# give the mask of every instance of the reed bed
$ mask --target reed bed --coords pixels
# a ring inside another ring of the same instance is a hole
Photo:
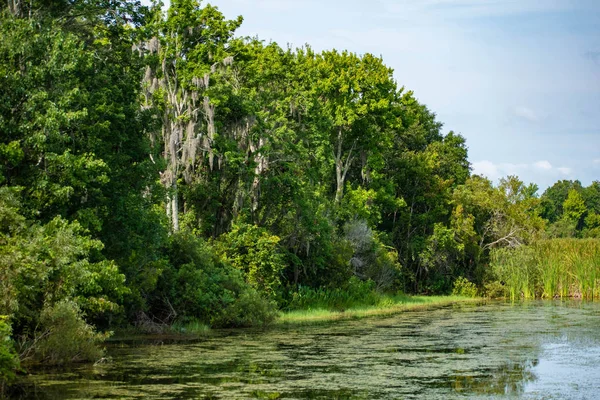
[[[572,297],[588,299],[600,299],[600,239],[553,239],[540,241],[528,246],[524,246],[514,249],[497,249],[492,252],[492,267],[497,279],[503,283],[508,295],[514,300],[519,297],[530,298],[559,298]]]

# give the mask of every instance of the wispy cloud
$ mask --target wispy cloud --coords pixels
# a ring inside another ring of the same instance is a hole
[[[529,122],[538,122],[539,118],[539,117],[536,112],[531,109],[532,108],[524,107],[518,107],[514,109],[514,115],[521,119],[525,120]]]
[[[572,171],[572,169],[567,167],[558,167],[557,170],[564,175],[570,175]]]
[[[545,170],[547,171],[552,169],[553,168],[551,163],[546,160],[541,160],[543,161],[538,161],[533,164],[535,168],[536,168],[540,170]]]
[[[482,175],[494,181],[504,176],[512,175],[521,176],[525,174],[535,176],[543,180],[552,179],[556,179],[572,175],[573,169],[565,166],[555,167],[547,160],[542,160],[531,163],[497,163],[487,160],[472,163],[473,169],[473,174]],[[600,165],[600,159],[596,160]]]
[[[487,160],[472,163],[474,174],[486,176],[493,181],[505,176],[512,175],[520,176],[525,171],[531,169],[531,165],[524,163],[494,163],[488,160]]]
[[[497,165],[492,162],[487,160],[472,163],[473,173],[477,175],[482,175],[487,177],[490,179],[494,180],[498,179],[501,175],[501,173]]]
[[[600,165],[600,157],[599,159],[595,159],[593,160],[593,164],[598,165]]]

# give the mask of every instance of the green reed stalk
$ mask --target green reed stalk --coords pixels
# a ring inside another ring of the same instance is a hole
[[[514,249],[497,249],[492,252],[492,267],[497,279],[502,282],[513,300],[519,297],[529,298],[540,297],[546,298],[561,297],[580,297],[588,299],[598,298],[600,294],[600,239],[554,239],[539,241],[529,246],[524,246]]]

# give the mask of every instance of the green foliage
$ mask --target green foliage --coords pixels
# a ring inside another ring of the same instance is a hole
[[[353,254],[350,262],[354,275],[364,280],[374,281],[378,290],[385,290],[397,285],[401,271],[401,267],[397,260],[399,259],[395,249],[385,246],[377,236],[368,226],[365,221],[355,220],[345,224],[343,228],[344,234],[344,238],[350,245],[353,251]]]
[[[381,222],[381,211],[376,201],[378,194],[375,190],[371,189],[368,190],[362,187],[354,189],[348,185],[341,206],[338,211],[338,218],[342,220],[361,220],[365,221],[371,226],[375,226]]]
[[[16,191],[0,186],[0,276],[2,283],[0,287],[0,312],[10,315],[19,331],[29,331],[36,327],[44,303],[53,304],[64,299],[72,298],[92,316],[98,316],[103,313],[119,311],[118,303],[127,290],[124,285],[124,277],[113,263],[106,261],[90,262],[89,258],[103,248],[102,244],[86,235],[80,225],[76,222],[70,223],[58,217],[43,225],[32,223],[20,215],[20,207]]]
[[[577,222],[564,217],[555,222],[548,226],[546,233],[549,238],[572,238],[576,237],[577,233]]]
[[[0,315],[0,395],[2,395],[7,387],[16,377],[15,373],[19,366],[19,359],[15,351],[11,336],[11,328],[6,316]]]
[[[541,208],[541,216],[550,222],[553,223],[560,219],[563,215],[563,205],[568,196],[570,190],[581,191],[582,187],[581,183],[577,181],[560,180],[546,190],[541,197],[540,210]]]
[[[57,365],[86,361],[98,361],[104,353],[100,346],[112,333],[97,333],[93,326],[85,322],[83,315],[78,305],[73,301],[64,299],[49,307],[45,307],[42,311],[40,319],[40,329],[32,345],[33,357],[46,364]]]
[[[300,286],[297,291],[293,292],[287,308],[291,310],[312,309],[343,310],[358,306],[367,306],[377,304],[382,297],[375,289],[375,283],[372,281],[362,281],[356,277],[352,277],[347,284],[342,287],[327,289],[329,288],[319,288],[315,289],[304,286]]]
[[[493,281],[485,283],[484,288],[484,295],[489,298],[493,299],[497,299],[506,297],[506,289],[504,285],[498,281]]]
[[[600,182],[584,188],[579,181],[559,181],[538,198],[536,186],[509,175],[496,186],[483,177],[471,176],[465,139],[452,131],[445,134],[435,114],[393,79],[393,72],[380,57],[343,51],[282,48],[258,39],[234,38],[243,18],[228,19],[215,7],[192,0],[173,0],[165,14],[159,1],[147,8],[136,1],[32,1],[0,6],[0,313],[10,317],[12,334],[1,324],[2,337],[14,336],[45,362],[62,363],[99,357],[97,344],[105,337],[94,329],[136,322],[140,328],[202,329],[206,326],[250,326],[267,324],[276,317],[276,302],[294,309],[315,307],[339,310],[391,301],[384,291],[444,293],[476,294],[475,283],[490,296],[509,293],[511,297],[598,296],[597,246],[594,240],[542,241],[542,237],[600,238]],[[13,362],[10,346],[0,352],[0,369]]]
[[[277,316],[276,304],[271,301],[267,301],[254,290],[250,288],[245,290],[241,290],[239,296],[236,301],[231,303],[218,315],[212,321],[213,325],[219,327],[240,327],[263,326],[267,325],[273,322]]]
[[[188,233],[181,233],[172,237],[167,251],[168,264],[163,271],[156,288],[148,300],[149,312],[156,320],[167,323],[177,320],[182,322],[194,320],[217,327],[228,326],[244,326],[269,323],[274,317],[274,304],[262,298],[257,291],[245,282],[242,272],[233,267],[219,256],[214,249],[205,242]]]
[[[75,362],[90,361],[96,361],[102,357],[103,351],[99,346],[105,339],[109,337],[111,333],[97,333],[93,327],[85,322],[81,311],[76,303],[70,300],[61,300],[52,306],[46,307],[42,310],[40,321],[41,329],[37,336],[33,345],[34,358],[47,364],[58,365]]]
[[[583,198],[576,190],[573,189],[569,191],[567,198],[563,204],[564,216],[566,219],[572,221],[578,226],[583,222],[583,219],[587,211]]]
[[[258,291],[271,299],[275,299],[280,296],[282,271],[285,267],[283,250],[279,247],[280,238],[269,233],[266,229],[246,224],[235,224],[230,232],[220,237],[218,243],[220,251],[226,261],[236,268],[243,272],[247,282]]]
[[[472,298],[476,297],[478,292],[476,285],[467,279],[463,277],[458,277],[454,282],[453,286],[452,295],[457,296],[471,297]]]
[[[600,294],[600,241],[596,239],[553,239],[537,241],[529,246],[524,246],[514,249],[498,249],[493,251],[492,266],[496,278],[504,283],[512,299],[523,297],[527,298],[542,297],[546,298],[563,297],[570,297],[597,298]]]
[[[435,285],[433,292],[441,292],[448,291],[453,270],[462,259],[464,255],[464,244],[459,242],[457,239],[455,230],[450,228],[446,228],[442,223],[435,224],[433,233],[427,240],[425,249],[421,252],[420,256],[423,267],[427,270],[431,280]]]
[[[70,293],[86,310],[89,318],[98,319],[100,311],[117,310],[116,303],[123,293],[123,277],[112,262],[103,260],[116,260],[128,277],[135,294],[140,292],[134,285],[148,275],[143,267],[156,262],[162,228],[152,212],[157,196],[157,167],[148,156],[150,148],[146,132],[153,123],[138,102],[142,65],[131,49],[139,32],[135,28],[142,22],[139,3],[126,1],[93,1],[81,2],[17,2],[19,10],[2,11],[0,32],[0,184],[21,189],[19,213],[28,221],[19,234],[32,243],[15,251],[15,257],[23,258],[40,250],[38,261],[22,261],[30,266],[25,272],[31,276],[37,273],[35,263],[44,264],[43,235],[93,237],[93,242],[66,244],[65,251],[74,251],[75,247],[89,247],[76,255],[77,263],[90,271],[72,271],[82,285],[68,279],[61,289],[69,290],[78,285],[77,293]],[[33,286],[35,294],[30,296],[38,315],[43,302],[44,272]],[[113,293],[98,293],[98,286],[114,287]],[[50,280],[61,278],[59,270],[48,274]],[[13,326],[19,334],[26,322],[17,322]],[[28,313],[21,301],[21,315]],[[39,271],[57,267],[43,265]],[[38,317],[29,314],[30,321]]]
[[[593,212],[589,212],[585,219],[585,229],[582,233],[582,236],[589,237],[600,238],[600,214]]]
[[[548,206],[550,200],[548,196],[554,196],[558,202],[558,196],[556,192],[561,189],[560,193],[563,199],[560,209],[560,214],[556,213],[551,220],[553,222],[548,228],[548,236],[552,238],[571,238],[575,237],[584,238],[600,237],[600,221],[597,210],[600,209],[600,183],[596,181],[587,187],[582,187],[578,181],[573,182],[569,181],[562,181],[548,189],[544,195],[542,205]]]
[[[600,181],[594,181],[587,187],[583,188],[582,192],[582,196],[585,202],[586,208],[590,211],[599,214],[600,212]]]

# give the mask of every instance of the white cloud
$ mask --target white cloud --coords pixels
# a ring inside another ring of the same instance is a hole
[[[522,163],[518,164],[508,163],[503,163],[499,165],[499,169],[503,172],[503,175],[518,175],[521,173],[525,170],[529,169],[530,165]]]
[[[564,166],[560,167],[555,167],[547,160],[538,161],[530,164],[524,163],[497,163],[487,160],[472,163],[473,169],[473,173],[479,175],[483,175],[494,182],[503,177],[514,175],[527,182],[531,181],[545,185],[549,185],[558,179],[564,179],[565,176],[571,176],[573,172],[572,168]],[[596,164],[600,164],[600,160],[594,160],[599,162]]]
[[[593,163],[597,165],[600,165],[600,159],[596,159],[592,161],[594,162]]]
[[[473,169],[473,173],[477,175],[482,175],[487,177],[492,180],[495,180],[501,176],[498,166],[492,162],[487,160],[482,160],[484,161],[474,162],[472,165]]]
[[[534,166],[536,169],[543,170],[547,171],[552,170],[553,167],[551,163],[545,160],[541,160],[543,161],[538,161],[534,163]]]
[[[531,109],[527,107],[518,107],[513,110],[515,116],[519,117],[521,119],[525,120],[529,122],[535,122],[539,121],[539,116]]]
[[[488,160],[483,160],[472,164],[474,174],[478,175],[482,175],[495,182],[497,179],[511,175],[521,176],[525,172],[531,169],[530,164],[521,163],[517,164],[513,163],[494,163]]]
[[[564,175],[570,175],[572,171],[572,169],[567,167],[561,167],[557,168],[557,170]]]

